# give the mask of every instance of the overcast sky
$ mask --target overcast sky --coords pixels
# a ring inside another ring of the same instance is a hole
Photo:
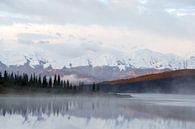
[[[108,52],[112,53],[117,52],[128,53],[133,50],[138,49],[149,49],[164,53],[172,53],[180,56],[184,56],[195,53],[195,0],[0,0],[0,47],[3,48],[0,58],[4,58],[4,55],[12,51],[13,52],[18,55],[30,52],[41,52],[45,54],[58,55],[62,55],[66,57],[75,58],[89,54],[89,52],[98,52],[103,54]]]

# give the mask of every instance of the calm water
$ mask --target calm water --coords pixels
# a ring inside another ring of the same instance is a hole
[[[123,98],[109,97],[97,97],[75,96],[71,95],[67,96],[0,96],[0,129],[195,129],[195,96],[191,95],[174,95],[152,94],[132,94],[133,98],[127,97]]]

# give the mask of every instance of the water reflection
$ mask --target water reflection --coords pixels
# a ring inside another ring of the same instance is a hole
[[[62,129],[66,127],[69,129],[81,129],[92,128],[94,129],[99,128],[103,128],[107,129],[112,128],[118,128],[122,129],[129,128],[137,129],[144,128],[174,128],[189,129],[195,126],[195,111],[194,107],[189,107],[162,105],[157,105],[128,98],[101,97],[73,96],[8,96],[0,96],[0,129],[7,129],[13,127],[9,123],[15,123],[18,128],[26,128],[24,129],[33,128],[41,129],[44,128],[57,128]]]

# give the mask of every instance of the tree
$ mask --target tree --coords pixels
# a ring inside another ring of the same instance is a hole
[[[43,78],[42,86],[45,87],[47,87],[47,79],[46,74]]]
[[[97,91],[96,90],[96,86],[95,82],[93,82],[92,89],[93,92]]]
[[[70,88],[70,84],[68,79],[66,84],[67,88],[68,90]]]
[[[33,82],[33,78],[32,74],[31,74],[29,82],[30,86],[32,86]]]
[[[14,80],[14,84],[17,85],[18,85],[18,77],[15,73]]]
[[[77,89],[77,86],[75,85],[74,84],[73,88],[76,92]]]
[[[66,81],[64,79],[63,88],[67,88]]]
[[[37,83],[37,78],[35,74],[33,74],[33,85]]]
[[[53,83],[54,87],[57,85],[57,75],[55,75],[54,78],[54,85]]]
[[[11,81],[13,81],[14,80],[14,76],[13,71],[10,76]]]
[[[73,87],[72,84],[70,84],[69,88],[71,91]]]
[[[9,82],[11,85],[14,84],[14,76],[13,71],[10,76],[7,78],[9,78]]]
[[[27,86],[28,84],[28,75],[24,73],[22,79],[22,86]]]
[[[38,81],[38,85],[41,85],[42,84],[41,75],[39,75]]]
[[[52,87],[52,77],[50,77],[49,80],[49,87]]]
[[[0,71],[0,85],[2,82],[2,73]]]
[[[58,75],[58,76],[57,84],[59,87],[61,82],[60,75]]]
[[[60,87],[63,88],[64,88],[64,81],[61,81],[60,83]]]
[[[8,78],[8,74],[6,70],[4,72],[4,80],[7,80]]]
[[[21,73],[13,74],[14,73],[8,74],[7,71],[4,71],[4,75],[2,77],[2,73],[0,71],[0,84],[3,83],[5,83],[6,86],[12,86],[14,85],[19,87],[20,88],[30,86],[38,86],[35,88],[38,88],[43,87],[43,88],[56,86],[57,88],[65,88],[71,91],[78,91],[83,90],[84,84],[83,82],[79,82],[79,85],[74,85],[68,80],[61,80],[61,79],[60,75],[55,75],[54,79],[54,81],[52,77],[47,78],[46,74],[42,79],[41,74],[38,76],[34,75],[36,74],[31,74],[29,78],[27,73],[19,74]],[[98,86],[97,88],[94,82],[93,85],[92,90],[95,91],[93,92],[98,91]],[[59,90],[61,89],[57,89]]]

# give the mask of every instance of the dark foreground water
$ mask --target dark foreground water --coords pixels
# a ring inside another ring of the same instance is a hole
[[[75,96],[72,95],[64,96],[0,96],[0,129],[195,129],[195,96],[191,95],[174,95],[152,94],[132,94],[133,98],[128,97],[124,98],[109,97]]]

